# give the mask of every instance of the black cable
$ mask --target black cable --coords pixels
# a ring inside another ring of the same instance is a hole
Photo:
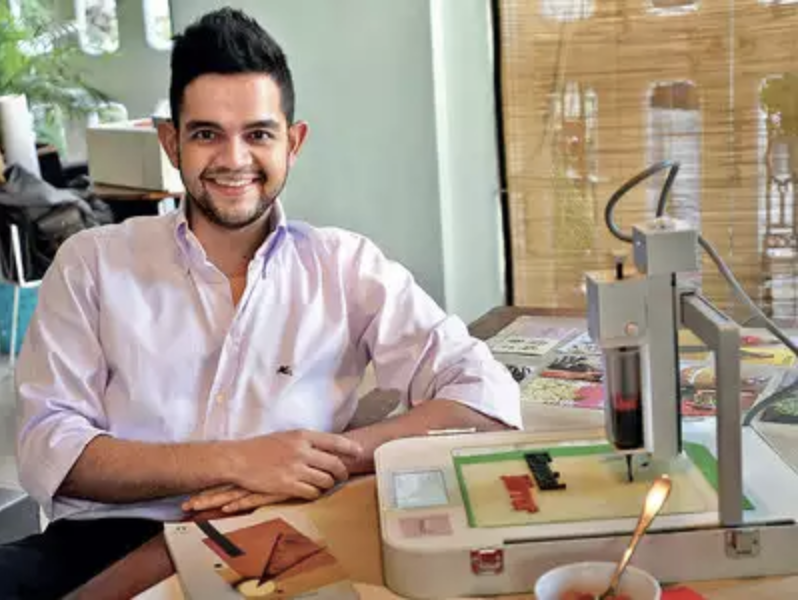
[[[615,237],[622,241],[632,243],[632,237],[623,233],[614,222],[613,217],[613,211],[615,206],[621,198],[636,186],[651,176],[669,168],[671,171],[662,189],[658,206],[659,217],[665,209],[669,190],[680,167],[679,163],[666,160],[654,164],[634,177],[627,181],[613,193],[605,208],[605,221],[608,228]]]
[[[662,188],[656,212],[656,216],[659,217],[663,215],[668,202],[668,195],[680,168],[680,163],[673,163],[670,168],[669,173]]]
[[[735,276],[721,257],[713,245],[700,234],[698,237],[699,244],[711,258],[721,274],[741,301],[749,308],[753,315],[758,317],[763,323],[765,328],[774,335],[788,348],[798,357],[798,346],[783,331],[779,329],[773,321],[767,317],[763,311],[751,298],[740,284]]]
[[[748,426],[759,416],[766,410],[773,405],[787,397],[796,390],[798,390],[798,380],[790,384],[781,388],[755,404],[746,412],[742,420],[742,426]]]

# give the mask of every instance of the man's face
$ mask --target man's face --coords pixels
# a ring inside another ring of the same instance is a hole
[[[162,143],[173,164],[180,172],[187,194],[187,201],[209,221],[219,226],[233,230],[249,226],[264,216],[280,193],[306,134],[306,125],[301,122],[289,126],[281,109],[281,91],[271,77],[263,74],[248,73],[231,75],[207,74],[194,79],[184,91],[178,132],[169,124],[160,125],[159,133]]]

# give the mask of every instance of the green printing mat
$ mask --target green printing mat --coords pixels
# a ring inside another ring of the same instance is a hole
[[[468,450],[457,451],[453,459],[470,526],[482,528],[637,517],[648,489],[655,477],[665,473],[672,477],[673,489],[660,515],[715,512],[717,508],[717,461],[705,446],[694,443],[684,443],[684,454],[669,462],[652,462],[648,468],[636,467],[634,483],[627,482],[624,457],[608,445],[573,446],[493,452],[484,451],[473,454]],[[501,476],[531,474],[523,454],[547,450],[552,456],[551,469],[561,474],[559,480],[567,485],[565,490],[540,491],[536,483],[531,492],[540,511],[533,513],[514,510]],[[753,509],[752,504],[744,497],[744,509]]]

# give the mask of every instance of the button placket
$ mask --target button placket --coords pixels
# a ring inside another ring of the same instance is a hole
[[[274,240],[269,247],[267,253],[257,261],[252,261],[252,266],[249,266],[246,289],[238,305],[233,310],[232,317],[222,348],[215,377],[209,399],[209,411],[207,415],[207,430],[218,436],[228,436],[230,410],[229,406],[237,385],[235,381],[241,371],[243,350],[241,343],[244,332],[243,324],[247,319],[252,300],[258,287],[265,287],[266,269],[270,257],[275,261],[274,254],[278,240]],[[229,287],[227,280],[224,286]],[[223,426],[223,432],[219,429]]]

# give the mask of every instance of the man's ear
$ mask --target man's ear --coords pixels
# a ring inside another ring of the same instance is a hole
[[[164,150],[168,156],[173,167],[179,170],[178,133],[172,121],[167,122],[160,122],[157,127],[158,136],[161,144]]]
[[[299,121],[292,124],[288,130],[288,137],[289,147],[288,162],[289,168],[293,166],[300,152],[300,150],[307,136],[309,128],[307,123],[303,121]]]

